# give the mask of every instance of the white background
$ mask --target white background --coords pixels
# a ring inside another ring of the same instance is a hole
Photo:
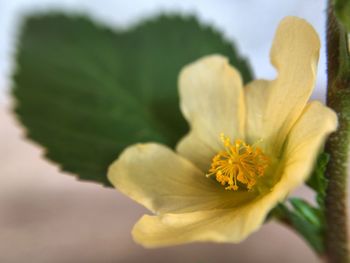
[[[320,35],[324,47],[325,9],[325,1],[315,0],[230,0],[218,0],[214,1],[204,0],[189,0],[185,1],[175,0],[147,0],[119,1],[95,0],[17,0],[0,0],[0,98],[4,98],[4,91],[10,86],[9,77],[13,66],[12,57],[14,50],[16,31],[22,14],[37,10],[60,9],[70,12],[82,12],[90,14],[95,19],[111,26],[127,28],[130,24],[135,23],[141,18],[165,11],[175,11],[193,14],[197,14],[202,22],[213,24],[230,39],[234,40],[241,54],[249,58],[256,76],[260,78],[274,78],[274,71],[269,62],[269,50],[275,29],[282,18],[288,15],[294,15],[304,18],[314,26]],[[317,86],[321,94],[324,93],[325,83],[325,71],[324,48],[321,53]]]

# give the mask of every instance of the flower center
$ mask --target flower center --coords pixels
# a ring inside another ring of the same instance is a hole
[[[269,158],[264,154],[260,148],[246,144],[243,140],[236,140],[232,145],[230,138],[226,137],[222,132],[220,138],[226,150],[221,151],[213,157],[211,165],[207,177],[215,175],[217,181],[224,186],[226,190],[237,190],[242,186],[249,190],[256,184],[257,178],[263,176],[269,162]]]

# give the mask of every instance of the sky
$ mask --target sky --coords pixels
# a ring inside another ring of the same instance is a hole
[[[291,1],[285,0],[219,0],[215,1],[205,0],[146,0],[121,1],[93,0],[10,0],[0,0],[0,102],[4,100],[11,84],[10,76],[14,66],[13,60],[19,23],[23,14],[35,12],[44,12],[48,10],[61,10],[71,13],[84,13],[89,15],[97,21],[115,28],[126,28],[130,25],[135,24],[140,19],[164,12],[178,12],[188,14],[196,14],[203,24],[212,24],[230,40],[234,41],[241,54],[249,59],[256,77],[269,79],[274,78],[275,72],[269,61],[269,52],[275,29],[282,18],[289,15],[298,16],[305,19],[313,25],[321,37],[322,45],[319,67],[316,94],[316,98],[323,99],[325,91],[326,75],[324,39],[325,35],[325,15],[326,1],[312,0],[295,0]]]

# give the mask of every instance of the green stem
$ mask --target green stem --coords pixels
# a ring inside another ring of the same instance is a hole
[[[328,181],[327,193],[325,202],[326,210],[326,237],[325,241],[327,258],[329,262],[349,262],[348,234],[347,225],[347,185],[348,157],[350,138],[350,81],[349,58],[346,33],[342,26],[338,22],[334,14],[332,1],[329,0],[327,26],[327,56],[328,78],[327,105],[337,112],[338,118],[339,126],[337,131],[330,136],[326,144],[326,150],[330,155],[330,160],[327,167],[326,174]]]

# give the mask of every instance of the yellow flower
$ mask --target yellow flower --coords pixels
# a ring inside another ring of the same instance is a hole
[[[277,71],[277,78],[273,81],[262,80],[253,81],[243,88],[240,75],[228,62],[227,58],[217,55],[207,56],[185,67],[180,73],[179,82],[181,109],[191,128],[190,133],[180,141],[175,152],[165,146],[155,143],[140,144],[128,147],[109,168],[108,177],[114,186],[122,192],[152,211],[156,215],[144,215],[135,225],[132,233],[135,240],[146,247],[172,245],[196,241],[239,242],[256,230],[262,225],[268,213],[278,202],[283,201],[294,188],[303,183],[310,173],[320,149],[327,135],[336,129],[337,119],[334,112],[317,101],[307,103],[315,83],[317,63],[320,45],[318,36],[312,27],[304,20],[293,17],[287,17],[279,24],[271,51],[271,60]]]

